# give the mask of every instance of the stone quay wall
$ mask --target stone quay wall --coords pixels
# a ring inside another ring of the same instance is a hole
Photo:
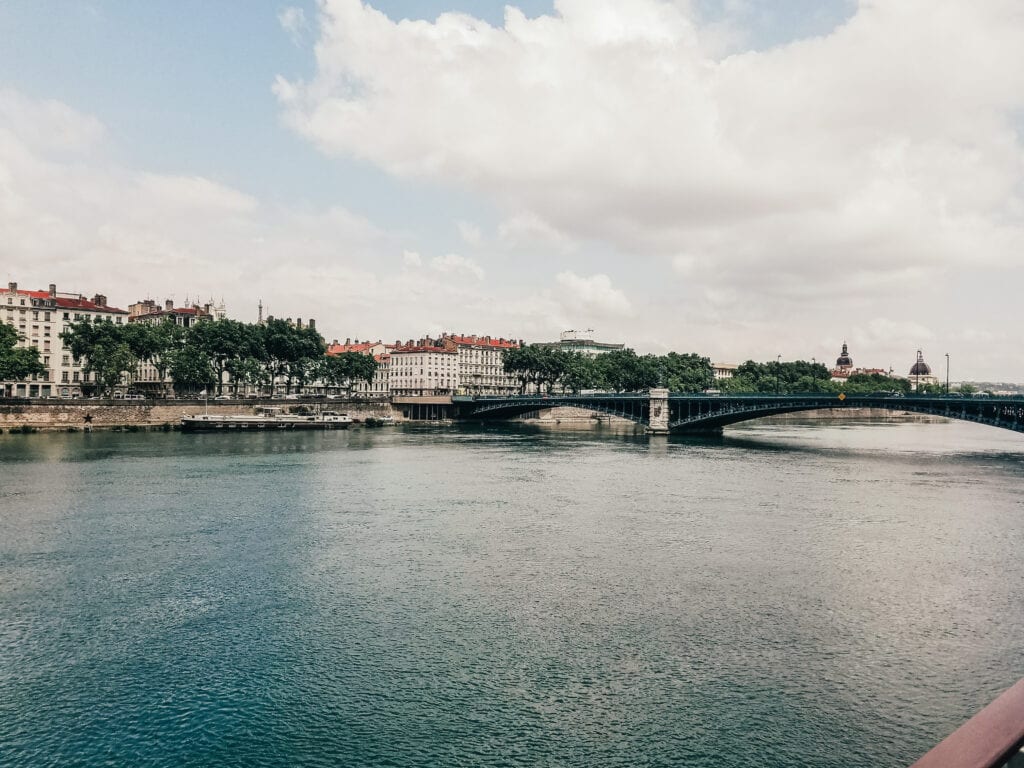
[[[7,432],[29,429],[43,431],[71,431],[89,429],[146,429],[179,428],[181,416],[205,413],[224,415],[252,415],[256,406],[272,406],[293,409],[304,404],[288,401],[210,402],[185,400],[169,401],[66,401],[39,403],[5,403],[0,399],[0,430]],[[324,409],[347,413],[352,419],[381,418],[389,416],[401,421],[402,414],[385,401],[329,401],[325,403],[315,403]]]

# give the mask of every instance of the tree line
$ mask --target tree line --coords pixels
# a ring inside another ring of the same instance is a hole
[[[914,389],[915,382],[911,379],[875,373],[856,373],[841,381],[832,381],[830,371],[823,364],[799,360],[795,361],[777,361],[762,363],[748,361],[737,367],[732,377],[718,381],[719,390],[731,394],[764,393],[796,394],[801,393],[840,393],[865,395],[881,392],[906,395]],[[920,383],[915,392],[922,394],[940,395],[945,393],[945,385],[941,383]],[[963,384],[952,391],[964,394],[972,394],[977,389],[969,384]]]
[[[169,379],[177,395],[215,391],[224,395],[226,386],[234,395],[244,388],[262,389],[283,382],[286,393],[314,382],[349,390],[360,380],[371,381],[378,365],[371,356],[350,352],[328,357],[324,338],[313,328],[295,326],[284,320],[272,319],[258,325],[227,319],[200,322],[187,328],[173,322],[113,324],[107,321],[83,321],[70,325],[60,334],[66,349],[83,363],[83,372],[94,375],[97,393],[108,394],[126,379],[131,383],[140,363],[150,363],[156,371],[161,393],[165,395],[164,382]]]
[[[577,394],[584,390],[606,390],[618,392],[647,390],[654,387],[665,387],[676,392],[698,392],[708,389],[713,383],[713,372],[709,358],[690,353],[680,354],[673,352],[661,356],[649,355],[638,356],[633,349],[616,350],[593,357],[540,344],[532,344],[504,351],[503,370],[519,380],[521,393],[529,390],[551,392],[556,389]]]

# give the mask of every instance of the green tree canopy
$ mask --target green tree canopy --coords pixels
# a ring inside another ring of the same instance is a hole
[[[17,346],[20,339],[19,335],[14,328],[4,323],[0,323],[0,381],[7,380],[23,380],[33,375],[41,375],[46,370],[40,359],[38,351],[35,347],[22,348]]]

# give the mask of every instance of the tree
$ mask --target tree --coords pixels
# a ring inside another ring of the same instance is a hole
[[[123,375],[134,370],[140,359],[132,350],[128,340],[137,338],[126,326],[118,325],[106,320],[97,320],[93,322],[86,320],[68,326],[60,335],[65,346],[75,358],[84,360],[83,371],[86,375],[93,374],[98,389],[107,395],[120,381]]]
[[[337,355],[325,355],[319,363],[317,374],[328,386],[335,386],[346,390],[349,395],[354,384],[359,381],[371,382],[377,369],[377,363],[372,356],[356,352],[344,352]]]
[[[226,319],[202,322],[191,327],[189,335],[190,342],[196,345],[207,357],[216,375],[216,382],[218,394],[223,392],[224,375],[234,361],[253,356],[251,346],[254,339],[247,325],[238,321]]]
[[[579,394],[582,389],[593,388],[597,379],[597,369],[593,359],[580,353],[571,352],[566,354],[560,382],[563,388],[575,394]]]
[[[322,336],[313,328],[297,328],[285,320],[276,319],[268,321],[261,327],[260,340],[261,351],[272,377],[286,377],[286,392],[291,392],[292,384],[297,380],[303,383],[311,372],[311,365],[324,355],[326,347]]]
[[[180,394],[185,393],[195,394],[201,390],[209,391],[213,386],[216,380],[216,374],[205,351],[189,339],[181,348],[170,353],[169,371],[176,392]]]
[[[714,381],[713,369],[709,358],[692,353],[680,354],[671,352],[661,358],[662,372],[659,383],[673,392],[701,392],[711,387]]]
[[[9,380],[24,380],[33,375],[42,375],[46,370],[40,359],[38,351],[35,347],[23,348],[17,347],[20,337],[14,328],[0,322],[0,381]]]

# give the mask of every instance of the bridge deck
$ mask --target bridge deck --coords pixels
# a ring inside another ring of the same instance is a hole
[[[668,396],[668,429],[673,432],[718,430],[727,425],[778,414],[827,409],[871,408],[939,416],[1024,432],[1024,398],[941,396],[841,395],[812,393],[785,395],[716,395],[672,394]],[[618,416],[649,427],[651,396],[647,393],[604,393],[589,395],[565,395],[561,394],[476,397],[454,397],[453,402],[462,418],[505,419],[531,412],[562,406],[576,407]]]

